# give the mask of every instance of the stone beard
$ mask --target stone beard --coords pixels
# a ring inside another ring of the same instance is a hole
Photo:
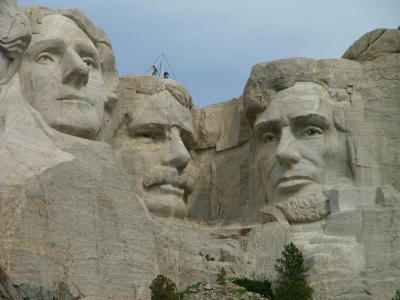
[[[22,61],[20,73],[23,92],[31,105],[40,112],[50,126],[61,132],[79,137],[91,139],[95,138],[102,124],[106,94],[105,86],[102,76],[102,69],[98,51],[92,41],[77,25],[73,20],[61,15],[55,14],[44,16],[41,23],[37,24],[38,33],[34,34],[30,45]]]
[[[113,144],[117,154],[131,178],[133,190],[143,199],[151,213],[158,216],[167,217],[172,215],[179,218],[184,218],[187,214],[186,204],[188,195],[192,190],[193,182],[192,177],[188,172],[191,159],[190,150],[193,144],[193,127],[190,109],[178,102],[166,89],[151,95],[139,94],[130,107],[130,120],[124,131],[120,130]]]
[[[326,201],[325,185],[334,185],[342,178],[347,176],[346,159],[347,155],[345,135],[336,128],[333,120],[334,102],[326,89],[320,85],[315,83],[299,82],[290,87],[277,92],[267,106],[265,110],[256,116],[253,128],[256,142],[256,161],[265,189],[269,205],[274,205],[279,208],[290,222],[307,222],[319,220],[329,213]]]

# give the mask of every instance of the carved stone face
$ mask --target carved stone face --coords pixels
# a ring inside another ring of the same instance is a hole
[[[21,67],[21,78],[23,90],[31,105],[39,111],[50,126],[64,133],[90,139],[95,137],[102,123],[106,94],[100,64],[98,51],[89,37],[70,19],[60,15],[49,15],[44,17],[42,23],[38,25],[39,33],[33,35],[32,40],[23,59]]]
[[[155,215],[168,216],[172,213],[177,217],[185,217],[187,213],[186,202],[187,195],[191,188],[184,171],[191,159],[189,151],[193,141],[193,128],[190,110],[182,105],[166,90],[152,95],[140,95],[132,108],[132,119],[127,129],[128,136],[121,136],[117,153],[126,169],[132,177],[134,190],[145,202],[150,211]]]
[[[273,203],[279,203],[299,193],[311,193],[324,184],[333,184],[338,181],[338,177],[346,177],[346,168],[344,163],[346,159],[346,147],[343,133],[339,133],[333,124],[333,112],[334,104],[328,92],[320,85],[313,83],[297,83],[293,86],[278,92],[274,95],[272,100],[265,110],[257,116],[254,125],[254,129],[256,140],[256,161],[262,177],[268,200]],[[339,161],[342,162],[343,167],[337,167]],[[337,165],[333,169],[329,166],[333,164]]]

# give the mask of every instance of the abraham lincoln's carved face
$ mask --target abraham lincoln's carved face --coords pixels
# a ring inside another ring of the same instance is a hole
[[[346,150],[344,134],[335,128],[333,118],[333,109],[335,104],[326,89],[315,83],[306,83],[302,82],[276,93],[264,112],[258,114],[254,123],[254,130],[256,138],[256,156],[257,164],[261,174],[268,199],[272,203],[280,203],[293,196],[311,193],[322,185],[335,183],[339,177],[346,177],[346,164],[342,164],[343,168],[336,163],[335,170],[329,166],[328,161],[346,162]]]

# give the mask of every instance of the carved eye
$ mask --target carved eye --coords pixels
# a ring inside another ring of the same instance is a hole
[[[153,138],[151,134],[143,133],[139,135],[140,137],[149,138],[149,139]]]
[[[52,62],[54,61],[53,57],[48,53],[41,53],[41,55],[40,53],[36,59],[36,62],[43,64],[48,64],[46,63]]]
[[[96,67],[96,63],[94,59],[90,58],[84,58],[83,60],[87,66],[91,68],[95,68]]]
[[[261,138],[264,143],[268,143],[276,141],[280,138],[275,134],[271,132],[266,132],[268,133],[264,133],[261,137]]]
[[[316,126],[308,126],[304,131],[302,135],[302,136],[307,137],[318,136],[316,135],[321,135],[325,132],[322,129]]]
[[[135,135],[136,137],[144,140],[149,142],[153,142],[161,139],[161,134],[154,132],[142,132],[144,133],[139,133]]]

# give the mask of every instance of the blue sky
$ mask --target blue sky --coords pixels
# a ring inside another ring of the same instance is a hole
[[[18,0],[20,6],[29,6],[36,5],[60,8],[78,8],[101,27],[112,40],[120,75],[145,73],[153,62],[161,53],[165,53],[177,79],[188,87],[192,94],[195,104],[203,106],[224,101],[241,95],[252,66],[259,62],[291,57],[330,58],[339,58],[351,44],[365,33],[377,28],[397,28],[400,24],[400,0],[394,0],[267,0],[111,0]]]

